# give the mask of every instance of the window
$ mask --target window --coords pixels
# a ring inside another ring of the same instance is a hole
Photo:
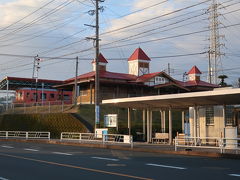
[[[80,96],[87,96],[88,93],[87,90],[81,90],[80,92]]]
[[[213,125],[214,123],[214,107],[207,107],[206,110],[206,125]]]
[[[64,100],[70,100],[70,96],[68,95],[64,95]]]
[[[54,99],[55,98],[55,94],[51,93],[50,96],[51,99]]]
[[[155,76],[155,84],[165,84],[165,79],[166,78],[157,76],[156,78]]]
[[[225,117],[226,125],[234,125],[234,115],[233,117],[234,111],[234,107],[232,106],[226,106],[225,111]]]
[[[45,94],[47,93],[41,93],[40,95],[40,99],[45,100],[46,100],[47,95]]]
[[[36,99],[36,93],[33,93],[33,98]]]

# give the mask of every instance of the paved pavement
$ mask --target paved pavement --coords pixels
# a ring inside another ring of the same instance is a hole
[[[131,179],[143,179],[141,180],[156,179],[170,180],[183,179],[203,180],[212,179],[224,180],[233,179],[240,179],[240,160],[219,158],[213,158],[186,156],[160,154],[129,151],[105,149],[71,146],[18,142],[0,142],[0,180],[46,180],[50,179],[65,180],[77,180],[102,179],[106,180]]]

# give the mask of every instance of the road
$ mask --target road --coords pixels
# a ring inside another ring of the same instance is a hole
[[[148,180],[152,179],[167,180],[185,179],[202,180],[215,179],[219,180],[236,179],[240,179],[240,160],[230,159],[196,157],[172,155],[164,155],[151,153],[147,153],[106,149],[89,148],[83,147],[46,144],[9,142],[0,142],[0,180],[56,180],[82,180],[99,179],[110,180],[133,179]]]

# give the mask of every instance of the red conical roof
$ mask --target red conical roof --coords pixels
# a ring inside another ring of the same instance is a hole
[[[187,73],[190,74],[202,74],[201,71],[196,67],[198,66],[193,66],[192,69]]]
[[[102,63],[108,63],[108,62],[104,56],[100,53],[98,57],[98,61]],[[91,62],[94,63],[95,63],[95,59]]]
[[[134,52],[130,57],[128,60],[128,61],[139,60],[146,60],[150,61],[150,59],[141,48],[137,48]]]

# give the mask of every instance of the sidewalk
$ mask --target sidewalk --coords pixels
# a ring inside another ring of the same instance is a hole
[[[103,148],[107,149],[124,150],[128,151],[145,152],[149,153],[170,154],[178,155],[193,156],[210,157],[217,158],[229,158],[240,159],[240,154],[234,154],[234,152],[230,152],[222,154],[220,153],[219,149],[205,149],[196,147],[192,148],[178,148],[178,151],[175,151],[175,149],[174,145],[158,144],[150,144],[143,142],[134,142],[134,144],[132,148],[130,144],[104,143],[106,144],[104,144],[100,142],[96,142],[96,141],[92,142],[66,141],[60,141],[59,139],[43,140],[35,140],[15,139],[0,139],[0,142],[8,141],[21,142],[37,143],[54,144],[62,145],[75,146],[85,147],[96,148]]]

